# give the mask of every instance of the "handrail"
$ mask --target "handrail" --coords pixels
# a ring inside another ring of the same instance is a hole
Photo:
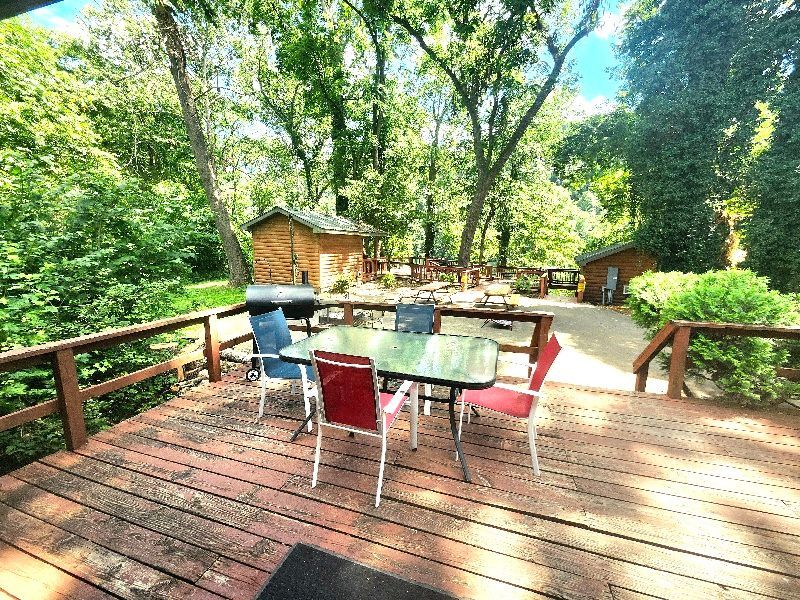
[[[246,310],[245,304],[241,303],[159,320],[9,351],[0,353],[0,371],[9,371],[22,369],[49,361],[52,363],[57,395],[56,399],[37,404],[0,417],[0,432],[57,412],[61,415],[67,446],[73,450],[84,444],[87,438],[83,408],[83,404],[87,399],[111,392],[173,369],[181,369],[185,365],[205,357],[210,381],[222,380],[219,353],[221,349],[237,344],[242,336],[220,341],[218,331],[218,319],[242,313]],[[152,337],[161,333],[178,330],[199,323],[204,323],[205,348],[182,354],[171,359],[98,384],[83,388],[79,387],[75,355],[128,342]]]
[[[635,390],[640,393],[645,391],[650,363],[661,350],[671,343],[672,347],[668,377],[667,397],[680,400],[684,384],[688,349],[692,334],[697,331],[716,337],[728,336],[769,338],[774,339],[800,339],[800,326],[777,326],[735,323],[703,322],[676,320],[667,322],[633,362],[633,372],[636,376]],[[778,369],[778,375],[793,379],[800,378],[800,371],[796,369]]]
[[[20,363],[30,367],[46,361],[48,357],[59,350],[72,349],[77,354],[108,347],[127,341],[134,341],[203,322],[207,318],[213,315],[220,319],[240,313],[245,310],[245,303],[240,303],[186,314],[122,328],[111,329],[100,332],[34,346],[15,349],[0,353],[0,371],[17,370],[21,368]]]
[[[86,400],[120,389],[174,369],[181,371],[184,365],[205,358],[210,382],[221,381],[220,351],[253,339],[251,330],[224,340],[219,339],[218,320],[222,318],[236,315],[246,312],[246,304],[240,303],[159,320],[9,351],[0,354],[0,371],[12,371],[51,361],[56,384],[57,398],[0,417],[0,432],[58,412],[61,416],[67,445],[73,451],[87,441],[83,404]],[[143,339],[199,323],[204,323],[204,348],[184,353],[170,359],[113,379],[83,388],[79,386],[75,355],[132,341]],[[533,322],[535,326],[530,346],[501,344],[500,350],[528,354],[530,362],[535,362],[539,349],[544,346],[554,317],[552,313],[446,307],[437,306],[434,311],[434,332],[441,331],[441,316]],[[343,307],[345,325],[354,325],[354,310],[377,310],[390,312],[395,310],[395,304],[360,302],[331,302],[318,305],[317,310],[333,307]]]
[[[671,321],[662,328],[650,342],[633,363],[633,371],[635,375],[640,369],[651,361],[666,345],[670,343],[676,329],[676,325]]]

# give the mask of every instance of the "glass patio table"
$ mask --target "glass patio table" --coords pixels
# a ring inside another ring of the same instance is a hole
[[[497,342],[486,338],[438,334],[411,333],[344,326],[335,326],[284,348],[279,352],[282,360],[298,364],[311,364],[311,350],[322,350],[346,354],[371,357],[380,376],[450,387],[448,406],[451,430],[466,482],[471,481],[468,466],[460,444],[455,416],[455,402],[460,389],[485,389],[495,384],[499,346]],[[430,398],[434,401],[444,402],[440,399]],[[412,398],[413,411],[415,398]]]

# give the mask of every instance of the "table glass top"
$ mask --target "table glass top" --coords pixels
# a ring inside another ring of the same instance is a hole
[[[285,348],[280,353],[281,358],[289,362],[310,364],[310,351],[318,349],[373,358],[379,375],[469,389],[480,389],[489,387],[495,383],[498,352],[499,348],[496,341],[484,338],[463,336],[420,334],[344,326],[330,328]]]

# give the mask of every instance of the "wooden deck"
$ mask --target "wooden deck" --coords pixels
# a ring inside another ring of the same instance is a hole
[[[0,598],[153,598],[253,598],[294,542],[305,541],[466,598],[508,599],[533,597],[634,599],[652,596],[674,598],[800,597],[800,416],[775,414],[748,417],[736,410],[651,395],[601,392],[553,384],[539,420],[542,478],[533,480],[525,436],[520,424],[484,415],[465,428],[464,440],[475,483],[462,482],[444,412],[421,418],[419,451],[409,451],[406,419],[392,429],[382,506],[373,508],[378,452],[372,439],[326,438],[318,488],[310,489],[314,437],[303,434],[293,445],[286,440],[298,421],[300,403],[281,390],[272,391],[267,417],[254,419],[258,388],[233,372],[220,383],[203,386],[93,437],[78,453],[60,452],[0,478]]]

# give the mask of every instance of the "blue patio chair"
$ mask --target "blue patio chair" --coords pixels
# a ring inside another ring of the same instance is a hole
[[[258,353],[250,357],[259,359],[261,366],[261,393],[259,407],[259,417],[263,416],[267,379],[300,380],[305,406],[306,418],[311,414],[311,399],[318,397],[312,369],[308,366],[301,365],[285,362],[279,358],[279,351],[292,343],[290,331],[282,309],[278,308],[274,311],[250,317],[251,324]],[[312,422],[308,420],[308,431],[312,431]]]
[[[396,304],[395,330],[400,332],[421,333],[433,333],[435,305],[431,304]],[[425,398],[423,413],[430,416],[431,401]],[[425,396],[430,397],[431,393],[431,384],[424,384],[424,392]]]

